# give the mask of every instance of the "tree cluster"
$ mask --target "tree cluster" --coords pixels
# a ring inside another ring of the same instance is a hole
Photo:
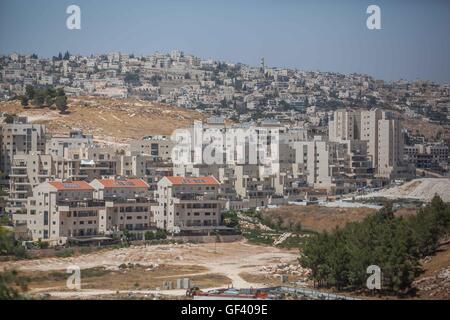
[[[27,254],[25,249],[19,241],[15,240],[13,233],[3,226],[0,225],[0,256],[14,256],[19,259],[26,258]]]
[[[391,208],[387,207],[359,222],[347,224],[344,228],[315,235],[306,242],[299,260],[302,265],[311,269],[311,277],[318,286],[336,287],[338,289],[365,289],[368,276],[367,267],[375,265],[380,267],[382,275],[382,290],[399,293],[407,292],[415,278],[421,272],[420,259],[435,252],[442,237],[448,234],[450,227],[450,206],[445,203],[436,195],[430,204],[423,208],[414,216],[404,218],[394,216]]]
[[[140,80],[139,74],[130,72],[127,72],[124,78],[125,83],[135,86],[137,86],[141,85]]]
[[[39,108],[44,107],[52,107],[54,104],[58,110],[62,113],[66,113],[68,108],[67,99],[63,88],[56,89],[52,87],[36,88],[28,84],[25,89],[25,95],[21,96],[20,98],[22,106],[28,107],[30,101],[35,106]]]
[[[163,240],[167,238],[167,234],[165,230],[159,229],[155,232],[149,231],[146,232],[144,236],[145,240]]]

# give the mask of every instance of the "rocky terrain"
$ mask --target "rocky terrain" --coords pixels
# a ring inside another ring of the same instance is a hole
[[[361,196],[361,198],[375,198],[379,197],[391,199],[414,199],[428,202],[437,194],[446,202],[450,202],[450,179],[446,178],[423,178],[421,179],[416,179],[408,182],[400,186],[398,186]]]
[[[135,99],[117,99],[93,97],[74,97],[69,99],[69,113],[62,115],[58,111],[47,108],[36,108],[32,106],[25,108],[21,106],[19,101],[0,102],[0,112],[4,112],[29,117],[29,120],[35,123],[45,124],[50,132],[56,134],[67,134],[71,128],[78,128],[89,134],[93,134],[95,139],[100,142],[124,143],[131,139],[138,139],[148,135],[169,135],[176,129],[190,125],[196,120],[200,120],[204,118],[203,114],[191,110]]]

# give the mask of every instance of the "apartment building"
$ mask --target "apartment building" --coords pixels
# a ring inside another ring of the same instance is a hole
[[[352,140],[363,141],[367,142],[367,153],[375,170],[373,174],[382,179],[409,178],[413,177],[413,169],[403,164],[403,139],[401,123],[399,118],[392,113],[378,109],[366,110],[341,110],[334,111],[333,119],[329,121],[329,140],[333,142],[339,142]]]
[[[116,158],[117,163],[116,166],[116,174],[120,176],[140,177],[141,178],[146,176],[147,170],[151,165],[154,159],[151,155],[139,154],[137,155],[117,155]]]
[[[149,197],[149,186],[144,180],[140,179],[133,179],[118,177],[119,178],[101,179],[95,179],[89,184],[95,189],[93,198],[103,200],[118,198],[129,199],[141,197]]]
[[[163,161],[167,161],[171,159],[174,142],[167,136],[148,136],[141,140],[135,140],[130,142],[130,150],[131,154],[139,154],[152,156],[156,160]]]
[[[373,175],[373,170],[371,160],[367,153],[367,144],[365,141],[353,140],[345,140],[338,142],[332,142],[324,140],[321,136],[317,136],[307,141],[299,141],[294,143],[294,147],[296,151],[295,170],[293,170],[294,180],[297,186],[305,180],[308,185],[318,189],[324,189],[333,194],[341,194],[354,191],[359,188],[366,186]]]
[[[378,171],[379,163],[378,164],[379,156],[379,121],[385,117],[386,113],[379,109],[372,110],[364,110],[356,113],[360,113],[360,122],[356,122],[360,127],[360,135],[355,138],[363,141],[367,141],[367,146],[368,154],[371,158],[374,168]]]
[[[32,195],[33,188],[42,183],[50,179],[55,177],[55,168],[52,156],[42,154],[39,152],[30,152],[27,154],[19,154],[13,156],[13,161],[11,166],[9,191],[8,204],[6,208],[6,213],[15,213],[24,209],[27,202],[27,198]]]
[[[149,185],[149,190],[157,190],[157,183],[163,176],[172,176],[174,171],[171,163],[167,161],[159,161],[155,159],[155,157],[143,154],[132,155],[129,154],[125,155],[115,155],[116,163],[116,176],[124,176],[140,178],[146,181]]]
[[[225,206],[225,200],[222,200],[219,196],[220,183],[213,176],[203,177],[193,177],[192,178],[171,176],[162,178],[158,183],[158,188],[156,192],[156,201],[159,203],[155,213],[155,218],[157,227],[165,229],[171,232],[200,232],[211,231],[219,228],[222,220],[221,216],[222,210]]]
[[[100,218],[99,233],[107,235],[111,235],[123,232],[126,230],[131,233],[137,234],[140,239],[144,239],[145,232],[156,230],[156,225],[154,221],[154,213],[158,204],[154,201],[144,197],[136,197],[134,198],[119,198],[111,200],[105,200],[105,206],[99,211]]]
[[[357,138],[356,135],[358,134],[357,129],[360,126],[356,126],[358,118],[357,113],[351,110],[341,109],[334,112],[334,116],[332,120],[329,121],[329,141],[348,140],[353,140]]]
[[[69,149],[86,147],[93,144],[93,136],[84,134],[81,130],[74,129],[70,131],[70,132],[68,137],[51,137],[47,139],[46,146],[46,153],[54,156],[63,157],[67,157],[68,155],[67,153]]]
[[[238,165],[234,166],[234,175],[235,179],[234,183],[234,187],[238,196],[242,199],[252,202],[252,207],[258,207],[267,205],[271,196],[275,194],[274,182],[273,180],[274,176],[265,174],[263,166],[257,165],[243,164],[245,165]]]
[[[141,177],[146,181],[149,186],[149,190],[153,191],[157,190],[157,184],[163,177],[168,176],[173,176],[174,172],[173,168],[171,164],[166,162],[152,162],[151,165],[146,168],[145,177]],[[154,192],[150,195],[154,196]]]
[[[23,155],[29,152],[35,152],[39,151],[43,153],[45,152],[45,125],[33,124],[28,123],[26,117],[13,117],[11,123],[6,123],[4,122],[0,124],[1,130],[1,136],[0,143],[1,141],[0,162],[0,170],[6,175],[10,175],[14,155]]]
[[[93,198],[94,188],[84,181],[72,181],[68,182],[54,181],[49,181],[41,184],[34,188],[33,195],[27,199],[27,213],[26,222],[33,241],[36,241],[40,239],[49,241],[53,244],[62,244],[72,237],[93,236],[99,234],[99,211],[104,208],[104,201]]]
[[[377,170],[376,174],[381,177],[390,179],[394,179],[397,177],[402,177],[400,170],[402,170],[403,164],[403,137],[402,137],[400,121],[398,118],[386,118],[388,117],[378,120],[378,142],[377,165]]]
[[[155,229],[154,217],[154,213],[157,203],[149,198],[149,186],[143,179],[114,178],[109,179],[96,179],[89,184],[94,188],[94,199],[105,200],[105,206],[100,212],[100,221],[99,232],[108,235],[118,232],[122,232],[126,230],[130,232],[139,234],[141,239],[145,232],[149,230]]]
[[[116,162],[116,149],[108,147],[102,147],[91,145],[92,146],[77,148],[72,148],[67,150],[67,155],[64,159],[68,161],[70,175],[73,179],[91,181],[97,178],[100,178],[104,176],[114,176],[116,173],[117,160]]]
[[[412,164],[418,168],[425,169],[436,170],[440,170],[444,171],[448,170],[449,158],[449,147],[440,143],[427,145],[423,144],[416,144],[413,146],[404,146],[404,158],[407,162]]]
[[[131,156],[121,155],[117,155],[114,149],[108,148],[101,148],[91,145],[84,147],[64,148],[64,157],[60,157],[59,153],[43,154],[40,152],[31,152],[27,154],[15,155],[9,181],[10,189],[8,212],[14,212],[23,208],[26,203],[26,198],[31,195],[33,187],[49,179],[72,180],[81,180],[90,181],[94,179],[105,177],[125,176],[142,178],[150,183],[152,190],[156,190],[156,184],[162,176],[172,175],[172,167],[166,163],[158,162],[154,162],[152,157],[143,155]]]
[[[209,165],[203,164],[179,164],[173,166],[173,172],[175,176],[198,177],[210,176],[214,176],[218,180],[220,184],[220,191],[221,195],[230,200],[235,200],[238,196],[235,190],[235,183],[236,179],[235,170],[235,164],[226,165],[228,164],[213,164]]]
[[[330,171],[330,160],[329,143],[323,140],[319,135],[308,141],[299,141],[294,143],[294,147],[296,151],[296,163],[303,165],[303,171],[304,169],[307,183],[315,188],[323,189],[324,188],[329,190],[333,187]]]

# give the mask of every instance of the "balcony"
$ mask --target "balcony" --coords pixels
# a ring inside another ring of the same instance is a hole
[[[129,199],[116,197],[105,197],[104,200],[109,202],[113,202],[114,204],[125,205],[130,205],[130,206],[138,204],[157,204],[157,202],[153,200],[143,197],[138,197]]]
[[[47,172],[49,171],[43,171],[38,173],[38,177],[48,177],[51,175]]]
[[[59,208],[60,211],[67,211],[79,209],[95,209],[104,208],[105,204],[106,203],[102,200],[96,200],[90,199],[92,200],[61,200],[56,203]]]
[[[21,182],[14,181],[14,185],[19,186],[23,186],[30,185],[30,182],[19,181]]]
[[[12,198],[10,197],[6,200],[9,202],[25,202],[23,203],[27,202],[27,198]]]
[[[26,169],[26,164],[21,165],[21,164],[18,165],[16,164],[11,166],[11,170],[17,170]]]
[[[15,178],[25,178],[27,177],[27,173],[25,172],[24,174],[23,172],[17,173],[11,172],[9,175],[10,177]]]
[[[13,194],[28,194],[28,190],[24,189],[14,189],[16,190],[11,190],[10,193]]]
[[[191,201],[216,201],[221,199],[220,195],[214,194],[197,194],[191,193],[187,194],[183,194],[177,193],[179,194],[174,195],[174,203],[188,202]]]

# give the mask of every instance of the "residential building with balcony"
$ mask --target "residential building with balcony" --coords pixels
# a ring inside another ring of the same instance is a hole
[[[6,208],[6,212],[11,213],[15,213],[24,209],[27,202],[27,198],[32,195],[33,188],[42,183],[50,179],[55,177],[55,168],[52,156],[48,155],[44,155],[39,152],[31,152],[28,154],[22,154],[14,155],[10,173],[10,186],[9,191],[8,204]]]
[[[135,140],[130,142],[130,150],[131,154],[137,154],[148,155],[154,158],[154,160],[167,161],[171,159],[174,142],[167,136],[150,136],[140,140]]]
[[[38,124],[29,124],[26,117],[14,117],[12,123],[1,123],[0,126],[1,143],[0,160],[0,170],[6,175],[10,174],[13,159],[15,155],[24,155],[32,151],[36,152],[39,151],[43,153],[45,152],[45,126]]]
[[[221,216],[226,201],[219,196],[220,183],[212,176],[204,177],[189,177],[172,176],[162,178],[158,183],[158,188],[155,196],[158,203],[155,214],[156,227],[164,229],[170,232],[206,232],[220,229],[222,219]]]
[[[141,198],[150,196],[149,186],[144,180],[140,179],[134,179],[121,177],[115,178],[116,177],[108,179],[97,179],[93,180],[90,184],[94,189],[94,198],[104,200],[117,199],[115,198],[126,199],[132,199],[141,197]]]
[[[50,242],[53,244],[63,244],[72,237],[93,236],[99,234],[99,211],[104,208],[104,201],[93,198],[94,188],[84,181],[49,181],[41,184],[34,188],[33,195],[27,199],[27,215],[26,220],[28,228],[34,241],[41,240]]]
[[[154,213],[157,203],[150,198],[149,186],[143,179],[131,179],[120,177],[119,178],[101,179],[94,180],[90,184],[94,189],[94,199],[105,200],[105,206],[100,213],[100,220],[99,233],[110,235],[119,232],[128,231],[132,233],[139,234],[139,238],[143,238],[145,232],[151,230],[155,230]]]

